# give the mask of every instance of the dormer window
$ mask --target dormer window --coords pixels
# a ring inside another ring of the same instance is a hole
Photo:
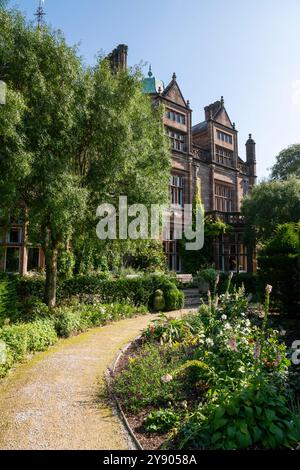
[[[227,143],[232,144],[233,140],[231,135],[220,131],[217,131],[217,138],[221,141]]]

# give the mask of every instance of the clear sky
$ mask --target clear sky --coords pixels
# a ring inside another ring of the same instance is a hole
[[[168,84],[174,71],[184,96],[189,99],[193,110],[193,124],[203,120],[203,107],[224,95],[227,111],[239,130],[240,156],[245,157],[244,145],[250,131],[257,143],[258,174],[260,178],[268,175],[268,169],[272,166],[279,150],[293,143],[300,143],[300,0],[96,0],[45,0],[46,19],[53,27],[63,29],[69,44],[80,43],[80,50],[87,64],[93,64],[98,51],[110,52],[118,43],[126,43],[129,47],[129,65],[138,64],[142,61],[152,64],[153,73]],[[11,0],[10,5],[17,5],[31,20],[39,0]]]

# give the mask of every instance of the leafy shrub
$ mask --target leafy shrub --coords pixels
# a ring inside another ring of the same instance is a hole
[[[58,335],[65,338],[70,336],[87,330],[88,328],[105,325],[107,322],[121,320],[119,319],[133,317],[134,315],[147,313],[146,307],[142,306],[137,307],[124,303],[117,303],[113,304],[97,304],[93,305],[87,304],[76,304],[73,306],[60,307],[54,310],[53,318],[56,330]]]
[[[13,277],[4,274],[0,274],[0,327],[4,322],[8,318],[12,320],[16,318],[19,307],[19,303],[17,294],[16,289],[16,285]]]
[[[198,282],[205,281],[209,286],[209,288],[212,292],[214,289],[215,285],[219,272],[213,268],[206,268],[208,269],[204,269],[197,273],[197,278]]]
[[[184,304],[184,292],[177,289],[175,285],[171,287],[165,291],[165,301],[166,311],[178,310],[179,309],[183,308]]]
[[[240,273],[238,274],[234,274],[232,281],[232,285],[237,287],[235,288],[238,288],[244,286],[246,294],[251,294],[256,298],[261,298],[263,293],[265,284],[263,285],[262,286],[258,275],[254,273]]]
[[[151,412],[144,420],[144,426],[146,431],[154,433],[165,433],[169,431],[175,427],[178,423],[180,419],[179,415],[174,411],[170,409],[159,409],[161,410]]]
[[[143,333],[143,337],[149,341],[158,341],[162,344],[167,343],[171,345],[176,342],[180,342],[184,340],[191,331],[191,327],[186,319],[168,318],[165,314],[161,314],[158,320],[154,320],[147,328]]]
[[[155,409],[164,406],[172,409],[181,419],[176,427],[179,431],[170,445],[182,448],[213,449],[272,448],[295,447],[300,438],[300,417],[297,410],[291,411],[287,398],[291,391],[287,384],[289,362],[285,344],[279,340],[279,332],[268,328],[268,315],[262,322],[256,318],[247,318],[248,304],[244,289],[240,288],[231,293],[208,295],[208,303],[201,305],[197,314],[192,314],[179,319],[169,319],[163,314],[146,329],[142,337],[148,341],[137,355],[131,358],[128,365],[115,379],[116,392],[127,410],[136,411],[151,407]],[[147,430],[159,432],[160,414],[150,416]],[[268,285],[268,299],[272,291]]]
[[[28,314],[25,318],[32,320],[27,323],[20,323],[9,325],[5,325],[0,331],[0,341],[4,342],[6,349],[6,359],[4,363],[0,362],[0,377],[4,376],[14,363],[22,361],[28,353],[46,350],[48,347],[56,342],[58,336],[67,338],[73,334],[77,334],[90,328],[96,326],[101,326],[108,322],[124,318],[130,318],[138,313],[143,314],[147,313],[147,308],[143,306],[137,307],[123,303],[104,305],[88,305],[76,303],[72,305],[59,307],[50,313],[46,305],[31,296],[28,300]],[[30,315],[30,305],[32,310]]]
[[[200,449],[223,449],[227,450],[244,449],[252,447],[257,447],[262,449],[287,448],[293,448],[300,440],[300,417],[294,416],[288,406],[286,398],[278,393],[278,389],[270,383],[264,381],[260,384],[256,383],[225,397],[221,395],[217,401],[201,407],[183,424],[178,436],[179,448]]]
[[[299,261],[300,243],[299,245],[300,228],[299,224],[284,224],[278,226],[275,234],[268,240],[260,251],[258,260],[260,268],[260,278],[272,284],[273,288],[273,297],[276,301],[277,307],[281,311],[293,316],[298,314],[300,305],[300,288]]]
[[[0,339],[9,347],[9,351],[11,352],[14,363],[23,360],[26,355],[31,352],[47,350],[47,347],[53,344],[57,341],[57,336],[53,324],[50,320],[39,320],[35,322],[26,324],[19,324],[8,326],[4,326],[0,331]]]
[[[79,312],[73,311],[67,307],[63,307],[56,309],[54,316],[53,316],[55,328],[58,336],[66,338],[72,335],[80,332],[84,330],[83,322],[81,322],[81,317]]]
[[[209,366],[202,361],[196,360],[190,360],[186,362],[175,371],[175,374],[179,376],[182,375],[186,379],[193,384],[203,380],[207,382],[209,381],[209,376],[210,370]]]
[[[29,352],[36,352],[45,350],[56,342],[58,338],[52,321],[49,319],[47,320],[37,320],[34,322],[26,325],[28,338],[27,341],[27,347]]]
[[[163,311],[165,307],[165,301],[163,291],[159,290],[158,289],[155,293],[153,304],[153,307],[154,311]]]

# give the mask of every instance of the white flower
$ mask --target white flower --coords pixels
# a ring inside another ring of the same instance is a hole
[[[244,317],[245,317],[245,313],[241,313],[241,316]]]
[[[272,286],[271,285],[267,285],[265,289],[267,294],[269,294],[269,296],[272,292]]]
[[[245,322],[245,324],[247,327],[251,326],[251,323],[249,319],[248,318]]]
[[[227,315],[223,314],[221,317],[221,318],[223,321],[227,320]]]
[[[286,335],[286,331],[282,329],[280,332],[280,336],[285,336]]]
[[[230,323],[226,323],[224,326],[225,331],[226,330],[230,330],[231,328],[231,327]]]
[[[210,338],[206,338],[206,342],[207,346],[213,346],[214,344],[213,340]]]

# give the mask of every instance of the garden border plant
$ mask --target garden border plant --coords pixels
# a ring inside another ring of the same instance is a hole
[[[8,318],[0,330],[0,340],[5,344],[5,361],[0,362],[0,378],[5,376],[12,367],[18,363],[26,359],[27,355],[40,351],[44,351],[50,346],[55,344],[59,338],[65,338],[86,331],[91,328],[103,326],[110,322],[145,314],[148,313],[147,307],[143,306],[136,307],[127,303],[102,304],[98,303],[90,304],[80,304],[76,302],[72,305],[59,307],[50,311],[46,305],[37,300],[35,306],[31,303],[31,312],[32,316],[31,320],[26,323],[20,321],[11,325]]]
[[[208,295],[208,304],[201,304],[198,314],[192,314],[182,319],[168,319],[164,316],[153,322],[143,333],[144,345],[129,356],[127,366],[115,376],[114,391],[126,413],[135,415],[133,423],[140,419],[145,431],[170,432],[164,439],[163,448],[202,449],[245,449],[296,448],[300,439],[300,409],[291,406],[290,400],[293,394],[288,378],[290,364],[286,347],[277,331],[270,328],[268,320],[272,287],[268,285],[265,291],[265,302],[260,311],[260,316],[254,316],[252,308],[248,311],[248,301],[243,288],[231,290],[232,274],[227,281],[224,295],[217,295],[219,278],[214,282],[213,293]]]

